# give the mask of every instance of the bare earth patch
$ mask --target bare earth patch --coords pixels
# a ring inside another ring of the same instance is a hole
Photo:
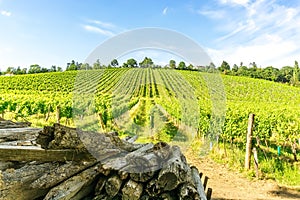
[[[187,152],[185,154],[189,163],[197,167],[199,171],[203,172],[203,176],[209,176],[208,187],[213,188],[212,197],[213,200],[228,200],[230,199],[235,200],[239,199],[244,200],[295,200],[300,200],[300,192],[296,190],[289,189],[284,187],[279,187],[275,181],[269,180],[249,180],[241,175],[240,173],[228,170],[225,165],[220,164],[216,163],[211,159],[207,157],[204,158],[196,156],[193,153]]]

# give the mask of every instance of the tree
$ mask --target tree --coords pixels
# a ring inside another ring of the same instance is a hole
[[[52,65],[50,69],[50,72],[56,72],[57,70],[56,71],[56,66],[54,65]]]
[[[78,61],[76,64],[74,60],[72,60],[71,63],[67,63],[67,66],[66,71],[78,70]]]
[[[291,83],[293,77],[293,73],[294,71],[293,67],[289,66],[285,66],[281,68],[280,71],[280,82],[287,83]]]
[[[232,68],[232,70],[235,74],[238,70],[239,68],[235,63]]]
[[[13,74],[14,70],[14,68],[12,67],[8,67],[5,73],[6,74]]]
[[[48,69],[43,67],[42,69],[41,67],[41,73],[46,73],[50,71]]]
[[[80,70],[90,70],[93,68],[88,64],[90,63],[85,63],[81,65]]]
[[[191,64],[189,64],[187,68],[189,70],[193,70],[194,68],[195,67]]]
[[[280,74],[278,69],[271,66],[268,67],[263,69],[262,72],[262,78],[266,80],[277,81],[278,81],[279,75]]]
[[[182,70],[186,69],[186,65],[185,62],[181,61],[178,66],[178,69]]]
[[[131,58],[132,59],[128,59],[127,62],[128,67],[134,68],[137,67],[137,61],[135,59]]]
[[[176,61],[174,60],[170,60],[169,63],[169,67],[173,69],[177,68],[176,67]]]
[[[22,70],[22,74],[27,74],[27,68],[23,68]]]
[[[100,69],[101,68],[101,64],[98,58],[95,63],[93,65],[93,69]]]
[[[32,65],[29,67],[28,74],[33,74],[42,72],[41,71],[41,67],[37,64],[33,64],[35,65]]]
[[[58,66],[57,68],[57,72],[62,72],[63,71],[62,68]]]
[[[118,62],[117,59],[113,59],[110,64],[111,66],[116,67],[120,64]]]
[[[151,58],[149,58],[145,57],[143,61],[139,63],[139,66],[144,68],[149,67],[153,67],[153,63],[154,64]]]
[[[225,75],[229,70],[230,72],[230,65],[225,61],[223,61],[221,65],[218,69],[220,70],[218,71],[224,72]]]

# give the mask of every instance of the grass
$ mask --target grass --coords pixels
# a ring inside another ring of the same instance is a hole
[[[280,156],[272,154],[271,157],[269,153],[267,158],[264,157],[261,151],[259,151],[259,177],[257,177],[255,172],[253,156],[251,158],[251,166],[250,170],[245,170],[244,167],[245,151],[238,148],[234,146],[231,146],[227,144],[225,145],[226,149],[223,148],[223,144],[220,144],[219,147],[214,147],[210,152],[210,156],[214,161],[218,163],[225,164],[229,169],[240,172],[250,179],[256,179],[254,178],[265,179],[269,179],[276,180],[277,183],[282,186],[298,188],[300,187],[300,162],[292,162],[286,158],[291,156],[284,155],[286,156]]]

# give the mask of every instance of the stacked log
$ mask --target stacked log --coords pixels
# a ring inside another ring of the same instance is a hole
[[[135,138],[131,138],[121,139],[116,132],[103,134],[92,132],[86,132],[72,128],[66,127],[56,123],[54,126],[44,128],[38,135],[36,139],[37,148],[41,148],[39,151],[47,152],[42,155],[52,157],[58,151],[75,151],[74,158],[70,156],[66,156],[64,161],[60,158],[58,161],[44,162],[51,159],[44,158],[37,156],[30,162],[21,162],[17,155],[6,158],[2,162],[9,162],[13,164],[9,166],[0,173],[0,199],[43,199],[47,200],[72,199],[78,199],[110,200],[114,199],[131,200],[136,200],[140,199],[147,200],[156,199],[177,200],[188,200],[207,199],[205,195],[198,171],[195,167],[190,167],[178,146],[170,146],[163,142],[155,144],[134,144]],[[79,155],[80,159],[76,159]]]

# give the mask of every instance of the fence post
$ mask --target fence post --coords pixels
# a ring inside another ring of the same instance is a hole
[[[57,106],[56,109],[56,113],[57,123],[60,124],[60,106]]]
[[[252,142],[252,136],[254,120],[254,116],[255,116],[254,114],[250,114],[249,116],[248,123],[247,136],[246,147],[245,164],[245,169],[248,170],[250,169],[250,160],[251,156]]]
[[[254,147],[252,151],[254,156],[254,160],[256,172],[256,177],[259,178],[258,163],[258,157],[256,148]]]

